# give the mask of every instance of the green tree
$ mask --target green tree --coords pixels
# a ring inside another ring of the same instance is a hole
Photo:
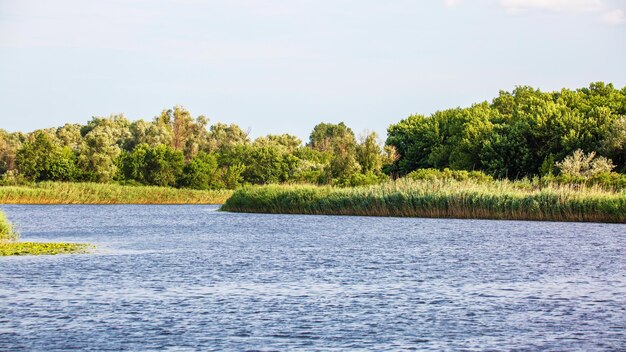
[[[321,151],[333,151],[337,145],[341,143],[350,143],[355,144],[356,142],[354,132],[341,121],[339,124],[323,123],[316,125],[310,135],[308,146],[313,149]]]
[[[79,149],[81,142],[82,137],[81,134],[81,124],[71,124],[67,123],[63,127],[59,127],[56,131],[56,137],[60,142],[62,146],[66,146],[75,151]]]
[[[184,161],[183,151],[175,150],[171,147],[164,145],[160,145],[154,148],[150,148],[146,150],[144,165],[144,179],[148,184],[162,186],[176,186],[178,179],[183,175]]]
[[[21,133],[10,133],[1,129],[0,130],[0,176],[8,172],[16,169],[16,155],[22,144],[24,137]]]
[[[132,151],[135,146],[142,144],[146,144],[151,147],[155,147],[161,144],[169,144],[172,138],[172,133],[171,128],[168,124],[159,123],[158,121],[152,122],[147,122],[144,120],[137,120],[131,124],[130,129],[132,137],[131,141],[125,146],[125,150]]]
[[[626,172],[626,116],[621,116],[614,120],[608,129],[603,140],[601,142],[601,147],[600,149],[603,154],[609,157],[615,162],[617,169],[624,173]]]
[[[122,180],[132,180],[140,183],[147,184],[146,175],[146,155],[151,148],[147,143],[143,143],[136,146],[131,152],[123,151],[118,160],[118,166],[120,171],[118,178]]]
[[[180,180],[180,185],[183,187],[208,190],[209,189],[216,189],[220,187],[221,183],[219,179],[220,175],[217,162],[216,155],[200,152],[184,167],[183,174]]]
[[[111,133],[110,128],[97,128],[90,131],[84,138],[79,150],[78,165],[82,171],[83,178],[90,181],[101,182],[108,182],[112,180],[116,177],[118,171],[117,164],[117,159],[121,152],[121,148],[116,144],[115,135]]]
[[[215,151],[226,148],[230,148],[241,145],[246,145],[250,143],[248,132],[243,131],[239,126],[235,124],[227,125],[223,123],[218,123],[210,126],[208,137],[208,151]]]
[[[76,159],[72,150],[68,147],[61,147],[59,142],[53,139],[48,133],[41,131],[36,131],[22,146],[17,152],[16,159],[17,168],[23,176],[32,181],[44,181],[48,180],[57,181],[71,181],[75,179],[76,173]]]
[[[268,135],[264,137],[257,138],[254,143],[255,145],[260,146],[274,146],[278,147],[282,149],[288,153],[292,153],[301,146],[302,142],[299,138],[293,135],[287,134],[283,134],[281,135]]]
[[[146,144],[140,144],[134,148],[133,152],[126,152],[121,155],[118,163],[124,179],[129,180],[133,180],[145,184],[161,186],[177,186],[179,180],[183,175],[183,170],[185,165],[182,151],[178,151],[167,145],[160,144],[155,147],[151,147]]]
[[[371,173],[375,174],[380,172],[383,164],[384,156],[382,149],[378,142],[378,137],[376,133],[372,132],[363,137],[361,142],[356,147],[356,151],[357,161],[361,168],[360,172],[364,174]]]
[[[429,116],[414,115],[389,127],[387,145],[395,148],[398,154],[397,160],[385,170],[393,175],[403,175],[420,168],[449,168],[463,170],[481,170],[498,177],[518,178],[531,176],[546,172],[551,160],[560,160],[578,149],[600,153],[615,159],[620,169],[625,161],[619,149],[620,122],[616,122],[626,109],[626,90],[617,90],[612,85],[596,82],[585,88],[574,90],[563,89],[553,92],[545,92],[526,86],[518,87],[511,92],[501,92],[490,104],[485,102],[466,108],[459,108],[439,111]]]
[[[398,156],[394,164],[389,169],[390,173],[401,176],[420,168],[428,168],[432,166],[429,161],[430,156],[433,150],[440,144],[439,139],[438,125],[433,120],[421,115],[412,115],[396,124],[391,125],[388,129],[388,137],[385,144],[394,148]]]

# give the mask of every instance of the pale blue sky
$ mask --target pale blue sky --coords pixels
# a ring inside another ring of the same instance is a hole
[[[517,85],[532,85],[545,90],[582,87],[593,81],[612,82],[620,87],[626,86],[626,0],[403,0],[263,1],[241,0],[215,1],[168,1],[0,0],[0,129],[28,131],[73,122],[85,123],[91,117],[123,112],[129,119],[151,119],[163,109],[180,103],[195,115],[205,114],[214,122],[238,123],[255,137],[269,133],[292,133],[306,139],[314,124],[344,121],[358,133],[366,129],[379,132],[384,139],[387,126],[413,113],[427,114],[443,108],[462,106],[494,97],[500,89],[511,90]]]

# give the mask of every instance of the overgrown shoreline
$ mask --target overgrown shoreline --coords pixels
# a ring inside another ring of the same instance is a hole
[[[0,186],[0,204],[223,204],[234,192],[230,190],[222,190],[210,191],[150,186],[127,186],[114,184],[61,182],[43,182],[30,185],[10,186]]]
[[[238,191],[222,206],[221,210],[235,212],[301,214],[411,217],[479,219],[489,219],[626,223],[626,192],[608,190],[597,187],[562,185],[532,186],[506,181],[485,182],[445,180],[413,180],[404,179],[375,186],[351,188],[342,188],[307,186],[274,186],[250,187]]]
[[[626,223],[626,190],[622,187],[614,187],[569,183],[495,180],[481,175],[464,172],[434,172],[425,170],[410,177],[372,186],[345,188],[309,185],[275,185],[246,187],[237,191],[206,191],[144,186],[125,186],[112,184],[44,182],[27,186],[0,186],[0,203],[9,204],[223,204],[221,210],[234,212],[303,214],[450,218],[601,222]]]

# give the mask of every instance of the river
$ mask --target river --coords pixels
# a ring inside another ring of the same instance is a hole
[[[98,247],[95,254],[0,258],[0,350],[259,350],[488,350],[626,350],[626,225],[612,224],[368,217],[243,214],[219,212],[217,206],[185,205],[0,205],[21,232],[23,241],[68,241],[93,243]]]

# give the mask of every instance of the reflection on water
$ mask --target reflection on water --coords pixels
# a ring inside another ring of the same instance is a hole
[[[94,255],[0,258],[0,350],[137,349],[242,350],[415,349],[491,349],[618,350],[626,348],[626,225],[462,220],[236,214],[217,212],[215,206],[6,206],[2,208],[21,231],[24,240],[91,242],[100,248]]]

